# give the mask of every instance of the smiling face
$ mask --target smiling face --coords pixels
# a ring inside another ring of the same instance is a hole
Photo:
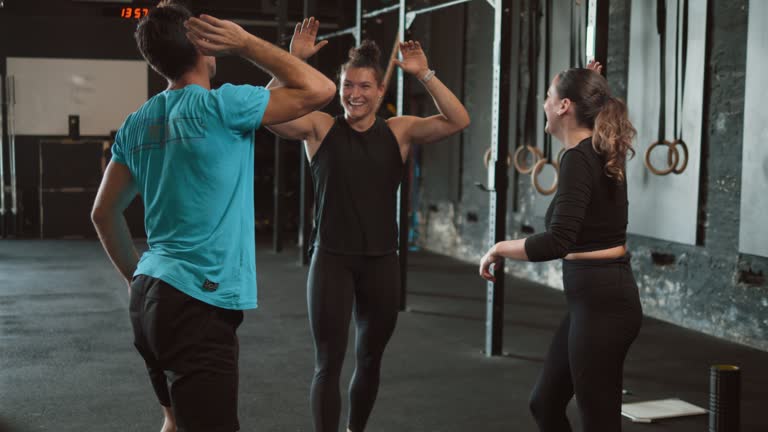
[[[548,88],[546,98],[543,105],[546,117],[545,132],[554,136],[558,136],[561,128],[562,117],[568,107],[566,102],[558,96],[557,88],[558,78],[555,77]]]
[[[344,109],[346,117],[351,120],[359,120],[371,116],[375,116],[378,103],[384,94],[384,87],[377,82],[375,71],[370,68],[361,68],[351,67],[341,73],[340,94],[341,103]]]

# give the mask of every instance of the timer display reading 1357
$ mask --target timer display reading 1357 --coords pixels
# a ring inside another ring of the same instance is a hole
[[[122,7],[120,10],[120,17],[127,19],[139,19],[147,15],[149,11],[149,8],[127,7]]]

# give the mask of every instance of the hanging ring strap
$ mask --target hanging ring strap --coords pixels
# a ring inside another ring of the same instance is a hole
[[[582,23],[581,0],[572,0],[570,4],[570,47],[570,68],[584,68],[584,59],[582,41]]]
[[[660,97],[658,129],[658,140],[654,142],[646,149],[645,156],[645,165],[653,174],[662,176],[671,173],[675,169],[680,157],[675,145],[664,137],[666,126],[665,120],[666,110],[666,78],[665,74],[666,68],[666,51],[665,47],[666,41],[666,11],[665,0],[657,0],[657,30],[659,34],[660,44],[660,57],[659,59],[660,71],[659,91]],[[661,169],[654,167],[651,161],[651,155],[654,149],[659,146],[666,146],[668,149],[668,167]]]
[[[578,12],[577,21],[578,47],[577,66],[580,68],[584,68],[584,63],[586,55],[584,54],[586,50],[582,37],[583,37],[583,28],[582,26],[584,18],[582,16],[581,7]],[[576,6],[581,6],[581,0],[576,0]]]
[[[551,136],[544,131],[544,157],[535,164],[531,174],[533,184],[536,190],[543,195],[551,195],[557,190],[559,178],[559,165],[557,161],[552,159],[551,140]],[[550,35],[552,30],[552,0],[547,0],[545,4],[545,28],[546,32],[545,47],[545,65],[544,69],[545,81],[545,94],[549,84],[549,79],[551,56],[551,39]],[[543,171],[546,165],[551,165],[554,170],[554,179],[552,185],[548,188],[543,187],[539,181],[539,177]]]
[[[527,174],[531,173],[536,163],[543,158],[543,154],[535,145],[536,141],[535,128],[536,119],[535,115],[536,111],[536,92],[535,88],[537,79],[537,72],[536,63],[538,56],[538,44],[536,27],[536,23],[538,11],[537,2],[533,1],[529,9],[528,30],[528,92],[526,106],[524,133],[524,145],[518,147],[513,157],[513,163],[517,171],[521,174]],[[525,161],[527,157],[526,152],[531,154],[534,159],[530,165],[525,165]]]
[[[575,34],[575,27],[574,23],[575,11],[575,2],[571,0],[570,5],[570,50],[569,54],[570,58],[569,65],[570,68],[576,67],[576,58],[578,55],[578,46],[575,47],[574,44],[577,44]]]
[[[683,9],[681,15],[680,6],[680,0],[677,0],[677,7],[676,46],[675,71],[675,119],[674,128],[675,138],[671,143],[676,152],[678,147],[682,149],[683,157],[675,163],[672,172],[679,175],[683,173],[687,167],[689,159],[689,153],[688,148],[682,137],[682,123],[683,99],[685,84],[688,27],[687,29],[688,7],[687,0],[683,0]],[[682,42],[680,39],[680,27],[683,26],[683,31]],[[672,155],[668,156],[668,163],[672,165]],[[682,43],[682,53],[679,52],[679,48]],[[678,76],[682,77],[678,85]],[[679,70],[682,75],[677,75]],[[678,92],[680,96],[678,102]],[[680,17],[682,14],[682,23]]]
[[[536,164],[533,169],[531,174],[534,187],[541,194],[545,196],[553,194],[558,188],[559,174],[559,165],[557,161],[549,161],[545,159],[541,159]],[[543,171],[543,170],[546,165],[551,165],[554,169],[554,179],[552,185],[548,188],[544,188],[539,181],[539,176]]]
[[[526,130],[526,126],[524,124],[526,119],[520,122],[520,114],[527,105],[527,99],[519,96],[516,100],[516,109],[517,107],[515,126],[515,150],[512,152],[516,154],[519,149],[525,147],[524,143]],[[522,17],[520,18],[518,29],[518,55],[522,57],[525,47],[523,42],[525,34],[524,35],[525,27]],[[517,94],[522,95],[523,91],[523,61],[518,61],[517,76]]]
[[[552,32],[552,0],[546,0],[545,7],[545,31],[546,37],[544,43],[545,43],[544,76],[544,82],[543,95],[548,92],[551,68],[551,38],[550,36]],[[543,131],[544,135],[544,152],[545,156],[550,163],[552,159],[551,148],[551,135]]]

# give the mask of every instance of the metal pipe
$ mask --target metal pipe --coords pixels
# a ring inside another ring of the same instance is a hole
[[[510,84],[511,54],[511,18],[512,0],[498,0],[494,12],[493,60],[491,132],[491,163],[489,163],[488,179],[490,195],[489,206],[489,241],[491,245],[506,239],[506,221],[508,178],[507,154],[510,136],[509,113],[511,103]],[[502,338],[503,330],[505,274],[503,266],[494,272],[495,282],[487,282],[485,356],[497,356],[502,354]]]
[[[279,23],[273,20],[268,20],[233,18],[231,21],[245,27],[254,27],[277,28]],[[320,23],[320,29],[331,30],[339,29],[339,25],[334,23]]]
[[[6,95],[4,91],[5,84],[4,77],[0,74],[0,237],[4,237],[4,219],[6,206],[5,203],[5,182],[4,159],[4,146],[5,123],[3,120],[3,107],[7,106]]]
[[[407,185],[405,181],[402,181],[397,193],[397,203],[398,227],[400,234],[399,254],[401,283],[400,310],[405,310],[406,305],[407,279],[407,256],[408,250],[407,235],[403,236],[403,231],[408,229],[407,212],[407,203],[405,198],[407,197]],[[397,116],[402,116],[404,112],[404,74],[402,69],[397,67]],[[398,40],[402,42],[405,41],[405,20],[406,0],[399,0],[398,31]]]
[[[362,0],[356,0],[355,31],[356,46],[360,46],[362,39]]]
[[[9,160],[11,191],[11,212],[12,218],[16,217],[18,208],[17,197],[16,159],[15,144],[15,126],[14,107],[16,103],[15,92],[15,77],[9,75],[8,80],[8,123],[9,145]]]
[[[299,221],[298,235],[299,257],[298,265],[305,266],[309,265],[308,246],[310,240],[313,221],[312,220],[312,191],[311,175],[309,172],[309,165],[307,161],[306,149],[303,142],[300,144],[299,159]],[[303,0],[303,16],[314,16],[316,8],[315,5],[315,0]],[[312,67],[317,67],[317,59],[314,55],[308,62]]]
[[[454,0],[445,3],[424,8],[408,12],[408,14],[420,15],[421,14],[426,13],[448,7],[468,2],[473,0]]]
[[[594,53],[594,58],[603,65],[602,72],[603,76],[607,76],[608,70],[608,61],[607,57],[608,51],[609,21],[609,11],[610,4],[609,0],[598,0],[595,9]]]
[[[351,27],[346,29],[341,30],[331,33],[323,35],[317,37],[317,40],[320,41],[329,39],[349,34],[352,34],[357,40],[357,32],[356,27]]]
[[[404,77],[403,70],[398,67],[397,70],[398,74],[397,75],[397,116],[403,115],[403,104],[404,82]],[[401,43],[405,41],[405,18],[406,14],[405,11],[406,7],[405,0],[399,0],[398,32],[398,39]]]
[[[362,15],[365,19],[371,18],[387,13],[394,11],[401,7],[399,4],[398,4],[390,6],[369,12]]]
[[[409,29],[416,17],[421,14],[427,13],[441,9],[460,4],[466,3],[473,0],[454,0],[442,4],[428,7],[412,11],[409,11],[406,15],[405,24],[405,28]]]
[[[597,15],[597,0],[589,0],[587,10],[586,46],[586,56],[585,63],[588,63],[591,59],[595,57],[595,39]]]
[[[275,135],[274,149],[275,155],[275,160],[273,180],[273,252],[280,253],[283,249],[283,229],[284,225],[283,221],[284,213],[283,208],[284,199],[283,195],[284,191],[284,175],[282,167],[283,163],[282,156],[282,148],[280,136]],[[287,15],[287,1],[279,2],[277,21],[277,34],[278,44],[285,48]]]

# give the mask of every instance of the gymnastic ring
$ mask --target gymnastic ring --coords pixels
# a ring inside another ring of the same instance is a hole
[[[554,160],[550,162],[546,160],[548,159],[542,158],[535,164],[533,168],[531,173],[533,184],[536,190],[543,195],[550,195],[556,191],[558,186],[559,176],[559,166],[558,161]],[[550,189],[545,189],[539,184],[538,177],[541,172],[543,167],[548,164],[550,164],[554,167],[555,178],[552,185]]]
[[[644,160],[646,168],[656,175],[662,176],[670,174],[675,169],[680,157],[676,148],[669,140],[659,140],[661,141],[656,141],[651,144],[646,151]],[[661,170],[655,168],[650,161],[651,154],[654,148],[661,145],[667,146],[671,159],[668,163],[670,165],[666,168]]]
[[[686,170],[689,159],[689,154],[688,147],[682,139],[676,139],[672,141],[671,146],[675,148],[675,153],[677,153],[676,147],[679,146],[683,149],[683,157],[677,161],[683,163],[678,169],[677,163],[674,164],[674,168],[672,172],[676,174],[681,174]],[[671,162],[672,156],[671,153],[668,157],[670,164]]]
[[[527,174],[531,173],[535,164],[543,158],[543,155],[539,149],[530,145],[525,145],[517,148],[514,154],[513,158],[513,162],[516,169],[519,173],[523,174]],[[520,161],[520,157],[526,150],[534,155],[535,160],[531,166],[522,166]]]
[[[486,151],[484,155],[484,165],[487,169],[489,166],[492,150],[493,149],[489,147]],[[507,154],[507,167],[510,167],[512,164],[512,157],[508,152]]]

